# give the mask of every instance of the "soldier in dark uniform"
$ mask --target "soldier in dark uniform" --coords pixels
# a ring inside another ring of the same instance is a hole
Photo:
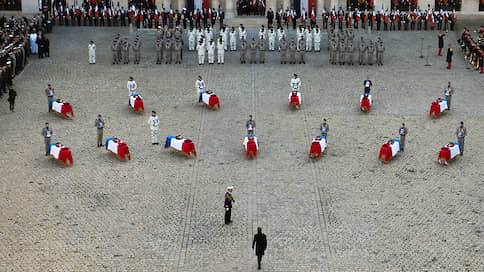
[[[447,55],[446,59],[448,64],[447,69],[451,69],[452,58],[453,54],[453,50],[450,46],[449,44],[447,51]]]
[[[241,64],[245,64],[246,62],[247,44],[247,43],[245,39],[243,37],[240,42],[240,62]]]
[[[236,202],[235,201],[232,195],[233,188],[234,187],[231,186],[227,187],[227,191],[225,194],[224,209],[225,207],[225,224],[229,224],[232,223],[231,216],[231,214],[232,204]]]

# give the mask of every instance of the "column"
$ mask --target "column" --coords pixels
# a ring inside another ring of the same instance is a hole
[[[236,13],[235,8],[235,0],[225,0],[225,15],[226,19],[228,19],[234,17]]]
[[[317,0],[316,3],[317,6],[316,11],[317,18],[316,19],[317,21],[321,20],[321,17],[322,11],[324,7],[324,0]]]
[[[276,10],[278,10],[277,4],[277,0],[266,0],[266,14],[270,7],[271,8],[273,12],[274,10],[274,14]],[[274,16],[275,17],[275,13]],[[275,20],[275,18],[273,19]]]
[[[290,0],[283,0],[283,6],[284,12],[287,8],[291,8],[292,4]]]

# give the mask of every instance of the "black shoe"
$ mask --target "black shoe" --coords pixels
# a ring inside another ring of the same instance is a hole
[[[50,153],[46,153],[45,156],[48,156],[49,154]]]

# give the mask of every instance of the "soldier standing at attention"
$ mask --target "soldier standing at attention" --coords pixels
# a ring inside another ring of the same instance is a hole
[[[166,39],[164,46],[164,56],[165,64],[171,64],[171,47],[172,49],[171,41],[170,39]]]
[[[174,46],[175,60],[175,64],[181,64],[182,52],[182,44],[180,40],[178,39],[177,39]]]
[[[305,60],[306,46],[306,41],[303,36],[299,41],[300,57],[299,65],[300,63],[305,64]]]
[[[347,60],[348,65],[352,65],[354,64],[353,61],[353,55],[354,51],[353,42],[350,38],[348,45],[347,46],[347,51],[346,49],[347,55],[347,59],[348,61]]]
[[[105,123],[103,119],[102,118],[101,114],[98,114],[98,116],[94,123],[94,124],[97,129],[97,147],[101,147],[103,146],[102,141],[103,143],[103,129],[105,125]]]
[[[329,124],[328,126],[327,121],[324,117],[323,120],[323,121],[320,126],[321,136],[324,136],[326,139],[326,144],[327,142],[327,134],[329,131]]]
[[[265,58],[266,42],[265,40],[262,36],[259,42],[259,61],[261,64],[265,63]]]
[[[122,50],[123,60],[124,64],[128,64],[129,62],[129,49],[130,45],[127,39],[128,38],[125,38],[122,45]]]
[[[53,133],[51,128],[49,127],[49,123],[47,122],[46,121],[45,126],[42,130],[42,136],[44,137],[45,149],[46,153],[45,154],[46,156],[49,155],[49,146],[51,142],[51,138]]]
[[[339,63],[340,65],[344,65],[345,63],[345,56],[346,46],[343,38],[342,40],[341,38],[339,46]]]
[[[127,83],[127,87],[129,91],[130,96],[131,94],[135,94],[137,89],[137,83],[134,81],[133,77],[129,77],[129,79]]]
[[[373,65],[374,53],[375,49],[373,41],[370,40],[368,47],[367,58],[368,65]]]
[[[225,194],[224,209],[225,207],[225,224],[229,224],[232,223],[231,216],[231,211],[233,202],[235,205],[235,201],[232,195],[233,188],[232,186],[228,186],[227,188],[227,192]]]
[[[48,104],[48,111],[50,112],[52,111],[50,107],[50,101],[54,99],[55,90],[56,89],[52,88],[51,84],[48,84],[48,88],[46,90],[45,88],[45,93],[47,98]]]
[[[89,64],[95,64],[96,62],[96,46],[94,42],[94,41],[91,40],[88,46],[89,58]]]
[[[400,146],[402,151],[404,151],[405,143],[405,138],[408,132],[408,130],[405,126],[405,123],[402,123],[400,130],[399,128],[400,142]]]
[[[438,52],[438,56],[441,56],[442,49],[444,46],[444,39],[445,33],[444,35],[441,31],[438,36],[438,44],[439,48]]]
[[[200,40],[199,43],[199,45],[197,45],[198,63],[199,65],[203,65],[205,61],[205,48],[204,44],[202,40]],[[165,53],[166,55],[166,52]]]
[[[254,38],[253,38],[250,45],[250,64],[255,63],[255,64],[257,63],[256,60],[256,55],[257,45]]]
[[[453,50],[450,46],[449,44],[447,51],[447,55],[446,59],[448,64],[447,69],[451,69],[452,58],[453,54]]]
[[[151,133],[151,137],[152,145],[158,145],[158,139],[159,123],[159,119],[157,116],[155,111],[152,111],[152,114],[148,121],[149,126],[150,124]]]
[[[451,86],[451,82],[449,80],[448,85],[444,92],[445,96],[445,100],[446,98],[447,100],[448,109],[450,110],[451,106],[451,99],[454,92],[454,88]]]
[[[383,54],[385,50],[385,48],[381,39],[379,38],[378,38],[376,47],[377,57],[377,64],[379,65],[383,65]]]
[[[367,46],[365,41],[364,40],[362,36],[359,45],[359,65],[365,65],[365,61],[364,59],[366,49],[367,51]]]
[[[241,64],[245,64],[246,62],[247,44],[247,43],[244,37],[242,37],[240,41],[240,62]]]
[[[464,128],[464,123],[465,122],[461,121],[459,126],[456,131],[458,143],[460,144],[460,147],[461,155],[463,155],[464,149],[464,141],[467,134],[467,131],[465,127]]]
[[[296,58],[295,56],[297,47],[294,40],[291,40],[291,43],[289,47],[289,57],[290,55],[289,60],[290,64],[295,64],[296,62]]]
[[[280,42],[280,50],[281,64],[286,64],[287,62],[287,42],[284,37],[283,37]]]
[[[217,45],[217,63],[220,64],[224,64],[224,54],[225,50],[224,46],[223,39],[221,36]]]
[[[256,125],[255,120],[252,119],[252,115],[249,115],[249,119],[247,120],[246,125],[248,132],[248,134],[254,134],[255,129]]]

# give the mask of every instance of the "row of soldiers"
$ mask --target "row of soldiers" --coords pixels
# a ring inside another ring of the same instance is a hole
[[[328,32],[328,48],[330,56],[330,63],[344,65],[345,63],[349,65],[354,65],[354,53],[356,45],[354,41],[354,35],[351,28],[343,32],[335,33],[334,29],[330,28]],[[358,60],[360,65],[373,65],[376,51],[376,65],[383,65],[383,56],[385,49],[383,42],[379,36],[376,42],[370,41],[366,43],[362,36],[358,46],[359,56]]]
[[[484,26],[481,26],[478,32],[478,37],[477,42],[473,39],[470,33],[469,29],[465,28],[461,36],[460,42],[465,55],[465,58],[468,63],[474,67],[474,69],[480,71],[480,73],[484,73]]]
[[[185,8],[179,9],[167,9],[163,8],[159,10],[155,7],[138,7],[132,6],[127,9],[123,7],[116,7],[105,4],[85,2],[80,6],[68,6],[64,7],[60,1],[53,9],[50,18],[53,25],[55,24],[69,26],[125,26],[132,23],[138,28],[155,28],[168,26],[172,28],[176,26],[181,26],[185,29],[188,27],[198,27],[203,25],[205,27],[210,24],[215,25],[218,21],[222,27],[225,16],[225,12],[223,9],[207,8],[190,11]]]
[[[111,48],[113,60],[113,64],[118,64],[122,62],[125,64],[129,64],[129,55],[130,47],[133,51],[135,57],[134,64],[139,64],[140,58],[140,51],[142,43],[142,39],[137,34],[134,42],[130,43],[127,38],[121,39],[119,32],[113,40],[111,44]]]
[[[288,28],[292,24],[295,30],[298,23],[302,25],[308,25],[315,26],[318,22],[318,17],[321,21],[322,28],[327,29],[328,25],[340,29],[352,27],[356,29],[360,27],[364,29],[368,28],[372,30],[376,29],[377,31],[384,30],[435,30],[454,30],[454,26],[456,21],[456,15],[455,10],[434,10],[430,9],[422,11],[421,9],[405,10],[392,9],[392,10],[385,9],[377,10],[370,9],[368,10],[350,9],[346,11],[341,7],[337,10],[334,8],[328,11],[324,7],[320,15],[314,9],[307,11],[303,9],[299,15],[294,9],[287,8],[284,12],[282,8],[273,15],[272,10],[268,17],[268,24],[272,26],[274,17],[278,29],[284,25]]]

